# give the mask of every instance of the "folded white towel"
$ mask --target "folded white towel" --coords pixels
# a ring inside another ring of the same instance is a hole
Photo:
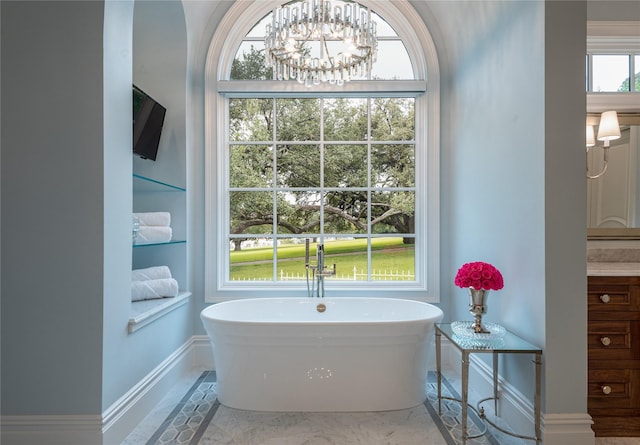
[[[154,266],[147,268],[141,269],[137,269],[132,271],[132,281],[142,281],[158,279],[167,278],[172,278],[171,272],[168,266]]]
[[[159,279],[142,281],[132,281],[131,286],[131,293],[132,301],[136,301],[169,297],[175,297],[178,293],[178,284],[176,280],[172,278]]]
[[[161,226],[166,227],[170,226],[171,222],[171,216],[169,212],[142,212],[140,213],[133,213],[133,216],[138,218],[140,226]]]
[[[172,227],[148,226],[140,226],[135,239],[135,244],[146,244],[167,242],[171,241],[172,237]]]

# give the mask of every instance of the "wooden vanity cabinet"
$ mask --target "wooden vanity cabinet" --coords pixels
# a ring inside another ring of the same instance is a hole
[[[588,411],[594,422],[592,427],[596,436],[605,436],[628,437],[640,436],[640,276],[625,277],[615,276],[589,276],[588,281]]]

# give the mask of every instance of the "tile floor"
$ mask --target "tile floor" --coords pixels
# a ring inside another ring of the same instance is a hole
[[[356,444],[364,444],[369,445],[393,443],[410,445],[416,443],[415,438],[427,430],[430,438],[429,445],[447,445],[435,425],[424,425],[424,418],[418,415],[416,409],[379,413],[293,413],[268,413],[242,412],[240,416],[237,411],[221,406],[202,439],[200,445],[247,443],[258,443],[266,445],[327,445],[335,443],[333,438],[340,437],[339,445]],[[153,410],[120,445],[145,445],[150,438],[205,369],[193,369],[182,378]],[[596,445],[640,445],[640,438],[596,438]],[[500,445],[521,445],[534,443],[503,435],[493,431]],[[401,430],[395,430],[393,425],[402,425]],[[227,437],[224,441],[211,438],[215,437]],[[451,381],[453,387],[458,387],[459,382]],[[479,444],[490,443],[480,439]]]

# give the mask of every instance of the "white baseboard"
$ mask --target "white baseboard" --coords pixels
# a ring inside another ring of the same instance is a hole
[[[32,445],[36,444],[59,445],[82,444],[102,444],[102,435],[101,431],[102,423],[101,415],[52,415],[48,416],[38,415],[30,415],[28,416],[2,416],[1,427],[1,435],[0,444],[5,445]]]
[[[546,414],[542,412],[541,417],[542,441],[543,445],[595,445],[595,435],[591,428],[592,420],[588,413],[574,413]],[[533,401],[529,400],[511,384],[499,376],[500,398],[500,411],[501,419],[505,421],[513,431],[526,435],[534,436],[535,426]],[[477,399],[491,395],[493,391],[493,376],[491,366],[471,355],[469,371],[470,381],[473,381],[475,399],[469,401],[475,406]],[[455,373],[456,378],[460,379],[461,368],[460,370],[461,354],[443,337],[442,342],[442,352],[443,368],[451,373]]]
[[[1,416],[1,445],[32,445],[36,444],[59,445],[119,445],[126,437],[156,405],[179,379],[183,375],[193,368],[214,369],[211,347],[207,336],[193,336],[100,415],[44,416]]]
[[[543,441],[544,445],[595,445],[595,440],[594,431],[590,428],[593,423],[591,416],[586,413],[564,413],[560,414],[547,414],[543,416]]]

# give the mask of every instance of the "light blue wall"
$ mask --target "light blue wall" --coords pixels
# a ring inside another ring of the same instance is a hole
[[[2,2],[2,259],[2,415],[54,415],[101,414],[183,344],[194,334],[194,305],[187,305],[133,334],[126,333],[130,315],[131,225],[132,195],[131,109],[133,2]],[[171,26],[157,29],[159,36],[168,36],[169,42],[158,38],[146,53],[156,58],[148,68],[158,71],[157,59],[164,60],[171,72],[181,71],[181,75],[161,75],[160,88],[171,91],[164,102],[171,114],[166,130],[176,149],[182,150],[182,160],[172,159],[184,182],[186,138],[185,134],[186,32],[181,1],[145,2],[150,18],[171,14]]]
[[[442,266],[443,299],[449,299],[448,320],[469,319],[467,293],[452,284],[458,266],[468,261],[487,261],[497,266],[505,277],[505,288],[490,294],[487,321],[497,322],[544,349],[545,390],[543,396],[543,412],[586,412],[586,243],[584,161],[581,150],[585,108],[583,84],[584,60],[585,30],[585,6],[583,2],[493,1],[416,2],[414,4],[435,36],[443,71],[442,204]],[[533,369],[529,358],[507,358],[501,371],[507,380],[529,398],[533,397]],[[562,147],[577,147],[572,151]]]
[[[112,159],[111,170],[105,175],[106,207],[113,215],[105,226],[105,234],[110,233],[113,221],[117,221],[123,229],[105,244],[105,254],[114,260],[105,272],[106,282],[104,298],[105,311],[103,383],[103,411],[110,406],[189,340],[193,333],[193,302],[181,307],[162,318],[129,335],[126,329],[130,313],[130,288],[131,252],[130,244],[132,200],[131,171],[184,187],[186,157],[185,98],[187,46],[184,14],[181,1],[138,1],[134,2],[108,2],[105,14],[105,57],[111,63],[105,65],[105,108],[110,110],[113,120],[105,121],[105,159]],[[131,154],[131,88],[132,80],[167,108],[167,113],[157,161],[143,160]],[[180,275],[180,289],[189,289],[185,271],[172,270],[174,276]],[[171,226],[185,226],[184,216],[176,213]],[[163,194],[158,194],[157,210],[167,210],[163,207]]]
[[[2,381],[2,414],[97,414],[101,412],[104,237],[103,90],[103,26],[104,6],[102,2],[16,2],[2,1],[2,173],[2,317],[1,321]]]
[[[204,303],[205,267],[204,263],[205,253],[205,143],[204,137],[205,75],[206,58],[211,41],[218,25],[234,2],[228,1],[199,2],[191,1],[184,3],[189,49],[189,81],[187,87],[187,116],[188,128],[187,137],[188,163],[187,168],[189,219],[189,238],[195,241],[190,244],[189,257],[189,268],[191,289],[197,297],[194,302],[195,310],[194,332],[198,335],[206,335],[198,314],[208,305]]]
[[[131,85],[132,37],[131,26],[133,14],[133,1],[120,2],[104,2],[104,129],[104,210],[105,214],[104,233],[104,257],[105,261],[103,298],[104,320],[102,331],[102,348],[103,366],[101,375],[102,379],[103,394],[100,413],[126,391],[144,375],[140,369],[140,364],[130,358],[126,324],[130,309],[130,281],[131,259],[130,234],[131,228],[130,215],[132,199],[131,188],[131,142],[132,138],[131,117]]]

